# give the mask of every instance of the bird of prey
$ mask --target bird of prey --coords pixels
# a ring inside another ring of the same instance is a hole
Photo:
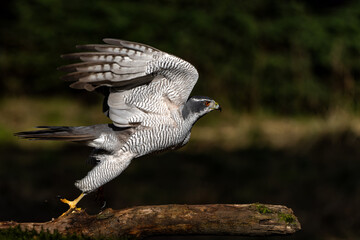
[[[182,147],[189,141],[192,127],[198,119],[213,110],[221,110],[219,104],[209,97],[199,96],[188,97],[198,79],[198,73],[194,66],[180,58],[144,44],[116,39],[104,39],[105,44],[92,44],[76,46],[87,51],[62,55],[63,58],[80,60],[83,62],[62,66],[61,70],[68,72],[63,78],[74,82],[69,87],[91,91],[98,91],[104,94],[103,112],[109,117],[112,123],[77,127],[42,126],[40,130],[20,132],[15,134],[21,138],[39,140],[58,140],[78,142],[84,143],[94,148],[90,157],[95,160],[96,166],[82,179],[75,182],[75,186],[82,191],[79,197],[72,201],[60,199],[69,205],[69,210],[65,214],[73,211],[80,200],[86,195],[118,176],[130,163],[135,158],[155,152],[159,152]]]

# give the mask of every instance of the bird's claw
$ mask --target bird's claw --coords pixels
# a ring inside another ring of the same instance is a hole
[[[76,203],[74,201],[70,201],[64,198],[61,198],[60,201],[64,203],[69,205],[70,209],[75,209],[76,207]]]
[[[64,198],[61,198],[60,201],[64,203],[69,205],[69,209],[60,216],[61,217],[68,215],[68,214],[81,211],[81,208],[77,208],[76,206],[77,204],[85,195],[83,192],[79,197],[72,201],[70,201]]]
[[[60,201],[69,205],[69,209],[60,216],[61,217],[66,216],[72,213],[78,212],[82,210],[81,208],[77,208],[76,206],[76,202],[74,201],[70,201],[66,199],[62,198],[61,200],[60,198]]]
[[[104,201],[102,207],[101,205],[101,210],[102,212],[105,208],[107,204],[107,203],[108,202]]]
[[[68,215],[72,213],[79,212],[83,209],[79,208],[69,208],[67,211],[60,215],[60,217],[63,217]]]

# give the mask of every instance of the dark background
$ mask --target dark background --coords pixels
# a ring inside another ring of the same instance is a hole
[[[72,183],[84,176],[91,166],[84,164],[91,149],[75,144],[28,142],[12,137],[13,132],[25,130],[37,125],[85,125],[109,121],[100,114],[101,96],[67,88],[68,84],[58,79],[62,74],[54,69],[66,63],[58,55],[74,51],[75,44],[98,43],[106,37],[142,42],[185,59],[198,68],[200,79],[192,95],[208,95],[217,100],[224,109],[224,113],[211,113],[195,125],[191,142],[182,150],[138,159],[119,177],[105,186],[100,198],[106,200],[108,206],[116,209],[138,205],[180,203],[191,204],[220,203],[251,203],[256,202],[285,205],[292,208],[302,224],[303,230],[287,239],[360,239],[360,154],[359,141],[360,127],[359,110],[360,80],[360,1],[288,1],[262,0],[240,1],[105,1],[17,0],[3,2],[0,11],[0,157],[0,220],[33,221],[46,221],[60,214],[67,209],[55,196],[60,195],[71,199],[80,194]],[[79,204],[92,214],[98,212],[104,200],[96,201],[96,194],[91,194]]]

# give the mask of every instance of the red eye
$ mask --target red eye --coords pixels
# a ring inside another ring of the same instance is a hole
[[[207,107],[211,104],[210,103],[209,101],[205,101],[204,105],[205,103],[205,107],[206,105]]]

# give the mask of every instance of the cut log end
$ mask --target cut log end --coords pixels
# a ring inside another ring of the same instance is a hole
[[[259,204],[219,204],[197,205],[173,205],[141,206],[120,210],[107,209],[96,215],[89,215],[84,211],[75,212],[66,216],[60,217],[51,221],[42,223],[30,223],[0,222],[0,229],[4,229],[18,226],[24,230],[30,230],[55,232],[56,231],[62,234],[79,234],[91,237],[99,236],[104,237],[110,237],[129,236],[142,238],[143,237],[159,235],[227,235],[260,236],[280,235],[291,234],[301,229],[300,223],[291,209],[280,205]]]

